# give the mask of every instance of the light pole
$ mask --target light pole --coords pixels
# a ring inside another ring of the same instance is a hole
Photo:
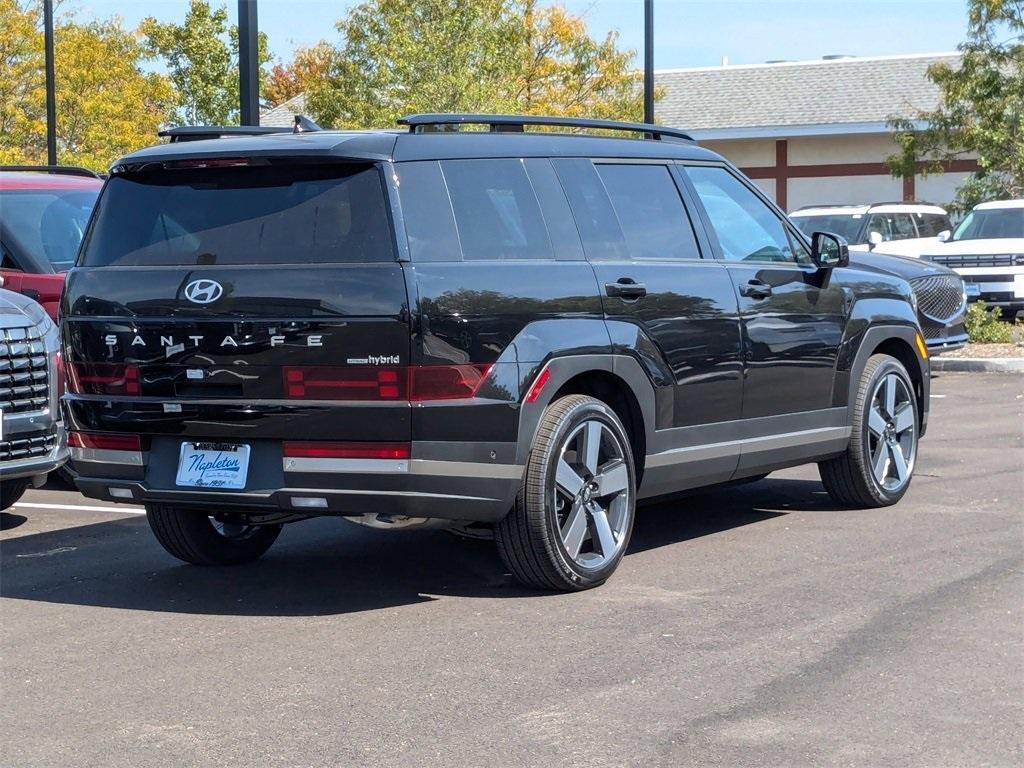
[[[258,37],[257,0],[238,0],[239,66],[240,92],[240,125],[259,126],[259,62]]]
[[[653,0],[644,0],[644,123],[654,124],[654,84],[653,61]]]
[[[47,164],[52,165],[57,165],[56,138],[55,76],[54,57],[54,41],[53,8],[52,0],[43,0],[44,18],[45,80],[46,122]]]

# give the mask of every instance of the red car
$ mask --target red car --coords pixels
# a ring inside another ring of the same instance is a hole
[[[85,169],[59,166],[0,166],[0,271],[4,288],[21,293],[39,302],[51,317],[56,321],[64,279],[64,274],[73,264],[85,229],[103,181],[95,174]]]

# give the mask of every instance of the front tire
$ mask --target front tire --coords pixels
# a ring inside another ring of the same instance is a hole
[[[913,384],[903,364],[889,355],[877,354],[868,359],[852,407],[853,417],[850,444],[840,457],[818,463],[822,483],[833,500],[845,506],[871,508],[892,505],[901,499],[909,487],[917,455],[918,425],[918,402]]]
[[[240,523],[221,522],[207,512],[201,510],[164,504],[146,504],[147,520],[158,541],[169,554],[185,562],[197,565],[212,566],[234,565],[254,561],[267,551],[279,535],[282,525],[248,525]]]
[[[635,468],[627,434],[615,412],[602,401],[582,395],[569,395],[554,402],[544,411],[527,465],[524,481],[512,511],[495,527],[495,539],[503,561],[515,577],[530,587],[564,591],[578,591],[601,585],[615,571],[629,543],[635,514]]]

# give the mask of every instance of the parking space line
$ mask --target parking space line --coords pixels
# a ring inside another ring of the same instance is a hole
[[[132,507],[71,505],[40,503],[19,502],[13,508],[28,508],[58,510],[99,512],[111,512],[138,515],[145,514],[145,510],[140,508]]]

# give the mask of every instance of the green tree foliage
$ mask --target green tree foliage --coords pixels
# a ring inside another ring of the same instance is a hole
[[[277,106],[310,89],[314,83],[328,76],[333,59],[333,50],[329,44],[323,41],[313,46],[297,48],[294,52],[292,61],[286,64],[279,62],[272,67],[263,84],[262,95],[265,101],[272,106]]]
[[[238,123],[239,113],[238,29],[235,25],[228,26],[226,6],[212,8],[206,0],[191,0],[183,24],[161,23],[151,16],[144,19],[139,29],[146,42],[146,51],[152,57],[162,59],[180,98],[171,120],[178,125],[210,124],[221,125]],[[265,66],[270,60],[266,34],[260,33],[258,43],[261,81],[265,78]]]
[[[921,163],[925,173],[942,172],[944,162],[970,155],[977,156],[980,170],[958,189],[957,207],[963,211],[984,200],[1024,197],[1024,0],[969,0],[969,23],[968,40],[959,46],[963,58],[957,70],[944,64],[932,65],[928,75],[940,88],[941,104],[936,110],[919,113],[916,120],[926,123],[925,129],[915,130],[914,121],[903,119],[890,120],[900,151],[888,160],[896,176],[911,176]]]
[[[144,53],[137,39],[114,21],[83,23],[65,17],[54,26],[58,159],[61,163],[81,165],[103,171],[114,158],[155,141],[156,135],[176,94],[167,77],[141,70]],[[45,79],[41,4],[0,0],[0,163],[42,163],[46,161]]]
[[[496,112],[551,113],[637,119],[642,115],[641,75],[633,69],[634,51],[619,51],[615,32],[598,41],[588,36],[584,22],[558,6],[539,8],[534,0],[368,0],[352,8],[337,26],[342,41],[333,49],[328,77],[310,82],[306,100],[313,116],[322,124],[349,127],[393,125],[396,118],[411,112]]]

